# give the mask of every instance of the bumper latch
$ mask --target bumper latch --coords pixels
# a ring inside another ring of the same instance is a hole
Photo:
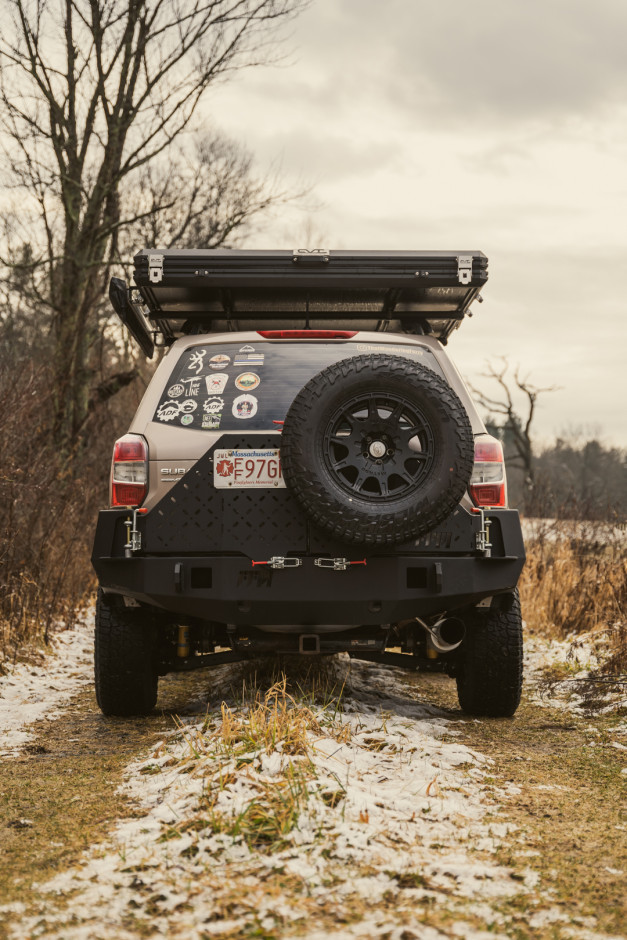
[[[252,561],[252,566],[265,565],[275,569],[294,568],[302,566],[302,558],[293,557],[273,556],[269,560],[263,561]]]
[[[346,570],[353,565],[366,565],[367,563],[366,559],[351,561],[345,558],[338,557],[336,558],[325,558],[324,557],[314,559],[314,565],[321,568],[327,568],[336,571],[342,571]]]

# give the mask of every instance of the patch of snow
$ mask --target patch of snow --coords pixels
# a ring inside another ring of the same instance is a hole
[[[551,908],[536,912],[529,919],[529,926],[535,928],[540,928],[557,923],[568,923],[571,918],[557,907],[551,907]]]
[[[492,761],[457,741],[460,731],[437,709],[414,701],[398,670],[342,661],[337,668],[348,670],[341,733],[324,734],[324,713],[318,709],[322,735],[308,730],[310,764],[279,749],[247,754],[246,763],[210,755],[191,766],[181,762],[191,755],[190,742],[206,721],[219,723],[219,711],[183,720],[183,731],[160,742],[149,758],[128,765],[123,791],[141,808],[141,815],[119,822],[111,843],[90,849],[81,865],[39,886],[43,898],[40,916],[24,919],[12,936],[37,935],[70,940],[97,940],[128,936],[128,920],[149,924],[152,936],[179,934],[191,939],[244,935],[255,929],[316,940],[411,937],[438,940],[445,935],[424,923],[419,905],[444,904],[450,913],[458,906],[460,923],[469,903],[494,901],[531,890],[537,876],[527,871],[523,882],[513,878],[511,870],[486,858],[513,827],[494,819],[506,790],[484,783]],[[234,820],[258,800],[266,787],[285,780],[287,769],[299,763],[314,769],[308,781],[308,798],[293,828],[276,852],[249,846],[241,835],[216,830],[203,808],[212,794],[211,813]],[[349,926],[303,933],[303,924],[315,922],[317,911],[358,911],[343,919]],[[468,930],[462,935],[481,939],[485,932]],[[394,898],[392,911],[384,900]]]
[[[609,645],[606,632],[574,633],[562,640],[529,633],[525,636],[524,667],[526,690],[531,701],[540,706],[586,714],[589,710],[590,690],[594,689],[594,710],[603,715],[627,707],[627,683],[611,677],[598,677],[597,674],[606,656]],[[560,679],[548,679],[547,675],[556,667],[566,667],[570,675]],[[598,734],[597,729],[592,729],[592,733]]]
[[[556,542],[566,539],[571,540],[575,539],[587,541],[603,542],[605,544],[621,544],[625,537],[625,525],[615,525],[583,520],[559,520],[547,518],[532,518],[521,518],[521,525],[525,541],[545,540],[551,542]]]
[[[93,681],[93,612],[88,612],[81,617],[73,628],[54,635],[51,642],[52,650],[39,665],[17,664],[4,676],[0,678],[0,757],[14,757],[35,738],[27,728],[40,719],[55,720],[60,716],[61,710],[83,686]]]

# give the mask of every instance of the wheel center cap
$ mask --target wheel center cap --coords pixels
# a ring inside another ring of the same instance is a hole
[[[386,445],[382,441],[376,440],[371,442],[369,446],[369,452],[372,457],[377,459],[383,457],[387,450]]]

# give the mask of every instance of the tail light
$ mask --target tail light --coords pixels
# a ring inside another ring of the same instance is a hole
[[[309,330],[269,330],[257,331],[257,333],[267,339],[349,339],[355,336],[357,331],[331,330]]]
[[[117,440],[114,446],[111,477],[111,507],[135,507],[141,505],[146,495],[148,487],[148,450],[146,442],[143,437],[133,434],[128,434]]]
[[[469,488],[471,498],[477,507],[505,507],[507,503],[507,494],[505,469],[502,445],[495,437],[484,435],[475,441],[474,466]]]

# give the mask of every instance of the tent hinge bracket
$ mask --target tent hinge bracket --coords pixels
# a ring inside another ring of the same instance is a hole
[[[457,257],[458,265],[458,279],[460,284],[465,285],[470,283],[472,279],[472,255],[461,255]]]
[[[148,257],[149,277],[149,281],[156,284],[161,282],[163,278],[163,262],[164,258],[163,254],[150,254]]]

